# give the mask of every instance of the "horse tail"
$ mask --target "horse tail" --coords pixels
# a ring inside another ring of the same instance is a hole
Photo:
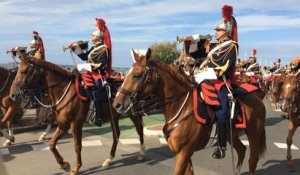
[[[266,144],[266,136],[265,127],[263,127],[263,130],[260,137],[260,144],[261,142],[260,147],[258,151],[259,158],[262,158],[263,157],[265,152],[266,152],[267,149]]]

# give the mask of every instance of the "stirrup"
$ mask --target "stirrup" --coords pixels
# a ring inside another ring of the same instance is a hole
[[[221,159],[225,157],[226,149],[225,147],[217,147],[214,151],[214,153],[212,155],[213,158],[217,159]]]

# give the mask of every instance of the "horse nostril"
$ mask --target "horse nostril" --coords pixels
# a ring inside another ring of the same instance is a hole
[[[11,94],[10,97],[13,101],[16,101],[15,95],[13,94]]]
[[[118,108],[122,107],[121,106],[120,102],[119,104],[118,102],[115,107]]]

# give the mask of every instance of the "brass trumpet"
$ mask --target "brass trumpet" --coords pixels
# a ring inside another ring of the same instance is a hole
[[[181,37],[177,36],[176,40],[177,44],[178,44],[185,41],[194,41],[203,39],[207,39],[207,40],[211,41],[213,36],[209,34],[205,35],[194,35]]]
[[[73,42],[66,46],[63,46],[63,50],[64,52],[69,49],[70,49],[75,46],[80,46],[82,50],[83,49],[84,50],[88,48],[88,42],[90,41],[86,41],[80,40],[81,41],[77,41]]]

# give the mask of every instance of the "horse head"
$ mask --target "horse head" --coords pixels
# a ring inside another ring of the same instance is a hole
[[[283,77],[282,94],[283,98],[283,102],[281,107],[282,111],[286,112],[291,109],[294,110],[295,110],[298,108],[294,105],[300,100],[298,99],[300,96],[300,74],[294,74],[296,75],[284,76]]]
[[[134,61],[134,63],[125,78],[116,96],[114,101],[113,106],[119,113],[125,113],[132,107],[138,104],[138,102],[142,100],[145,96],[150,95],[152,91],[153,92],[155,84],[154,81],[155,76],[151,75],[153,74],[153,67],[150,60],[151,54],[151,49],[147,50],[146,54],[140,54],[136,52],[136,51],[132,49],[132,54]]]
[[[40,81],[40,69],[36,68],[34,65],[34,58],[27,56],[25,52],[19,51],[16,53],[21,61],[14,81],[11,87],[10,92],[10,96],[12,100],[21,100],[28,96],[31,92],[33,90],[37,88],[38,81],[39,83]]]

